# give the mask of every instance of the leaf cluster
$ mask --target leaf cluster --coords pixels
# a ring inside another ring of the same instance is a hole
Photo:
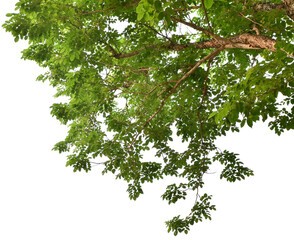
[[[166,222],[168,229],[176,235],[181,232],[188,233],[192,224],[211,218],[210,212],[216,208],[211,203],[211,195],[201,192],[204,185],[203,178],[214,162],[219,162],[223,167],[220,177],[232,182],[252,176],[253,172],[240,161],[237,154],[226,150],[220,152],[214,140],[232,131],[237,131],[246,124],[251,128],[258,120],[269,121],[269,127],[279,134],[286,130],[294,130],[294,101],[293,20],[286,6],[279,7],[280,1],[264,2],[249,0],[228,1],[220,0],[176,0],[172,1],[146,0],[98,0],[20,0],[16,5],[15,13],[8,14],[3,27],[14,36],[14,41],[27,40],[30,46],[22,52],[23,59],[34,61],[48,71],[38,77],[39,81],[48,81],[56,90],[55,97],[66,99],[52,105],[50,114],[68,127],[68,135],[54,146],[53,150],[68,154],[66,166],[72,166],[74,171],[90,171],[93,165],[103,166],[103,174],[111,173],[129,183],[127,191],[131,199],[136,200],[143,192],[143,184],[168,177],[178,178],[179,182],[167,186],[161,198],[170,204],[196,195],[196,199],[188,217],[177,216]],[[171,146],[171,142],[176,141],[175,136],[188,146],[180,150]],[[155,153],[148,161],[144,158],[144,152],[152,149]],[[260,4],[268,10],[261,11]]]

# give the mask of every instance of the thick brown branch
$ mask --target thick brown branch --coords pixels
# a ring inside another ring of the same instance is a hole
[[[246,33],[227,38],[226,39],[218,40],[213,39],[201,42],[198,42],[194,43],[195,48],[199,49],[216,48],[223,47],[226,49],[234,48],[249,49],[267,49],[272,51],[276,51],[275,45],[276,41],[267,37],[254,35]]]
[[[149,48],[158,49],[164,49],[169,50],[180,51],[188,47],[192,46],[197,49],[223,48],[226,49],[238,48],[243,49],[266,49],[272,51],[276,51],[275,45],[277,41],[267,37],[263,36],[251,34],[247,33],[242,34],[223,39],[212,39],[200,42],[188,43],[184,44],[170,43],[155,44],[143,47],[133,52],[118,54],[113,48],[109,50],[114,54],[111,56],[118,59],[131,57],[139,54],[146,49],[151,49]],[[294,57],[294,55],[285,51],[288,56]]]
[[[238,35],[221,40],[217,40],[213,39],[201,42],[195,43],[194,44],[195,48],[199,49],[214,48],[224,47],[226,49],[236,48],[247,49],[265,49],[276,52],[275,43],[276,45],[277,41],[264,36],[259,36],[246,33],[243,33],[245,34]],[[293,57],[294,57],[292,53],[287,52],[282,49],[288,56]]]

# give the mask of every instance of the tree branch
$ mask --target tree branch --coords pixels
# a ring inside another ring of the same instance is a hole
[[[275,43],[276,45],[277,41],[267,37],[263,36],[250,34],[248,32],[243,34],[237,35],[223,39],[224,38],[218,39],[211,39],[199,42],[180,44],[172,42],[173,43],[152,44],[154,45],[145,46],[135,51],[126,53],[117,53],[109,44],[105,43],[110,49],[108,50],[114,55],[110,56],[119,59],[132,57],[139,54],[146,49],[151,49],[149,48],[157,49],[161,49],[177,51],[181,51],[186,48],[192,46],[196,49],[212,49],[210,48],[219,49],[217,48],[232,49],[236,48],[245,49],[265,49],[276,52]],[[294,55],[282,49],[287,55],[294,58]]]
[[[178,80],[174,86],[166,96],[162,100],[160,105],[156,112],[144,123],[141,130],[145,128],[154,117],[160,112],[164,105],[166,101],[175,91],[180,84],[189,76],[203,63],[213,58],[217,55],[220,54],[218,53],[224,49],[222,48],[218,48],[197,62],[192,69],[189,70],[182,78]],[[129,146],[127,150],[127,152],[129,151],[135,142],[137,138],[140,134],[140,131],[135,137]]]
[[[181,23],[194,29],[202,32],[207,35],[219,40],[223,39],[219,36],[207,30],[192,23],[184,21],[184,20],[176,18],[172,16],[169,17],[174,21]]]
[[[236,12],[237,14],[246,19],[250,21],[254,24],[258,25],[269,31],[274,31],[265,26],[257,22],[246,16],[242,13]],[[258,33],[257,35],[259,35]]]
[[[262,3],[258,3],[253,5],[254,10],[257,11],[263,11],[268,12],[274,10],[285,10],[287,15],[294,21],[294,0],[283,0],[283,3],[281,4]]]
[[[143,25],[153,31],[157,34],[165,38],[171,42],[173,42],[172,39],[171,39],[167,36],[166,36],[163,34],[159,32],[154,28],[153,27],[146,24],[143,24]]]
[[[201,0],[201,1],[205,15],[206,20],[211,33],[213,33],[213,31],[210,24],[206,9],[205,5],[203,0]]]
[[[294,0],[283,0],[284,5],[285,7],[286,13],[294,22]]]
[[[192,6],[185,8],[184,9],[182,8],[172,10],[176,12],[182,11],[185,11],[193,9],[198,9],[202,7],[199,6]]]
[[[278,10],[285,9],[285,7],[283,3],[282,4],[278,4],[264,3],[256,3],[258,4],[254,4],[253,7],[255,11],[263,11],[268,12],[274,10]]]

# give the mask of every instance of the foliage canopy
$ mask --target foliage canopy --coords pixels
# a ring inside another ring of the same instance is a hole
[[[52,104],[52,113],[61,123],[70,126],[67,137],[55,145],[54,150],[68,153],[67,166],[72,166],[74,171],[91,170],[92,163],[104,165],[103,173],[112,172],[116,177],[127,181],[129,197],[135,200],[143,193],[142,184],[170,176],[178,177],[182,182],[169,185],[161,197],[170,204],[185,198],[189,191],[196,192],[196,201],[187,217],[177,216],[166,222],[168,230],[176,234],[189,231],[191,225],[205,219],[211,219],[210,211],[216,208],[211,203],[211,195],[198,191],[204,186],[203,177],[213,162],[220,162],[224,167],[219,177],[233,182],[254,174],[238,158],[238,154],[220,149],[215,145],[215,140],[229,131],[237,131],[246,124],[251,127],[256,121],[269,119],[269,127],[279,135],[285,130],[294,129],[294,65],[293,58],[294,0],[259,1],[251,0],[113,0],[20,0],[16,5],[17,13],[7,14],[8,18],[3,27],[15,37],[15,41],[22,39],[29,40],[29,47],[23,51],[23,58],[36,62],[48,70],[37,79],[41,81],[49,81],[57,90],[56,97],[66,96],[69,101]],[[180,152],[170,147],[173,131],[188,145]],[[155,150],[154,160],[143,161],[143,151]]]

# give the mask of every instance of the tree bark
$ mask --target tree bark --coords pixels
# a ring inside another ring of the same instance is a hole
[[[112,57],[119,59],[132,57],[139,54],[147,49],[168,49],[176,51],[181,51],[189,46],[193,46],[197,49],[231,49],[235,48],[246,49],[266,49],[272,51],[276,51],[275,45],[277,41],[267,37],[263,36],[250,34],[248,33],[238,35],[223,39],[212,39],[200,42],[189,43],[185,44],[178,44],[174,43],[168,44],[156,44],[142,47],[142,48],[132,52],[124,53],[119,54],[115,52]],[[294,57],[294,55],[285,51],[286,54],[291,57]]]
[[[285,10],[286,14],[294,21],[294,0],[283,0],[281,4],[262,3],[258,3],[254,5],[254,9],[257,11],[264,11],[268,12],[274,10],[281,10],[281,9]]]
[[[283,4],[284,4],[287,15],[294,21],[294,0],[283,0]]]
[[[243,34],[238,35],[221,40],[217,40],[213,39],[201,42],[193,43],[194,46],[199,49],[214,48],[218,48],[222,47],[225,49],[235,48],[250,49],[267,49],[272,51],[276,51],[275,45],[276,41],[267,37],[245,33]]]

